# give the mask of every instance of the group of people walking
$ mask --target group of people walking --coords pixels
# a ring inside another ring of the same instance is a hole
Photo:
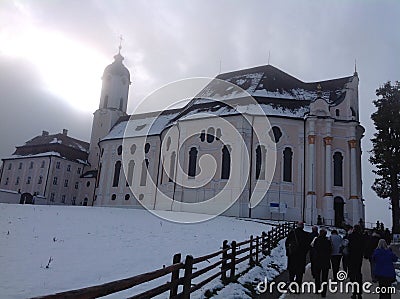
[[[327,291],[327,284],[321,284],[324,282],[328,282],[329,270],[332,269],[333,281],[338,281],[338,274],[341,262],[344,271],[348,274],[351,282],[358,282],[360,288],[353,293],[351,298],[356,299],[362,298],[361,287],[363,279],[362,274],[362,263],[364,258],[370,260],[371,270],[371,281],[378,282],[380,287],[389,287],[395,280],[396,276],[393,263],[397,261],[397,257],[391,250],[388,245],[391,239],[380,235],[378,231],[374,231],[372,235],[365,233],[360,225],[356,225],[348,229],[343,237],[339,234],[337,230],[332,230],[329,238],[327,235],[327,230],[314,226],[311,233],[304,231],[304,222],[298,222],[296,228],[289,233],[285,243],[288,260],[288,269],[290,282],[296,282],[298,286],[301,286],[306,266],[308,252],[310,257],[312,275],[315,280],[316,290],[320,293],[322,297],[326,297]],[[390,293],[382,294],[381,293],[379,298],[391,298]]]

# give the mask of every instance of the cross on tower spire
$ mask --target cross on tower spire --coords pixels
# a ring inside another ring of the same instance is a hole
[[[118,54],[120,54],[121,48],[122,50],[122,45],[123,37],[121,34],[119,38],[120,39],[119,48],[118,46],[119,50]]]
[[[354,76],[357,76],[358,75],[357,70],[357,62],[355,58],[354,65]]]

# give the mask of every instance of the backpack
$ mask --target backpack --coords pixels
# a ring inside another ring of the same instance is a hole
[[[340,247],[340,252],[344,255],[346,256],[349,255],[349,247],[348,249],[349,240],[347,239],[343,239],[342,244]]]

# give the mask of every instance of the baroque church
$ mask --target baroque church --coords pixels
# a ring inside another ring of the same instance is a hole
[[[4,159],[0,182],[0,189],[17,190],[15,169],[27,163],[27,170],[18,178],[26,183],[29,167],[33,168],[30,180],[35,184],[41,175],[43,180],[50,181],[48,191],[38,189],[38,193],[50,204],[78,204],[94,206],[138,208],[282,220],[303,220],[311,224],[321,221],[329,225],[357,224],[365,216],[361,174],[361,141],[365,129],[359,123],[358,74],[341,78],[306,83],[270,65],[261,66],[220,74],[183,107],[147,113],[127,115],[128,92],[131,84],[130,72],[123,64],[123,57],[119,52],[114,58],[114,62],[105,68],[102,78],[102,87],[99,107],[94,113],[90,144],[69,137],[65,130],[63,134],[49,135],[47,131],[18,148],[12,156]],[[61,184],[70,184],[71,190],[53,189],[55,172]],[[68,171],[57,172],[57,167],[69,167],[75,177],[65,178]],[[44,156],[51,157],[41,172],[40,168]],[[35,192],[35,188],[25,189],[19,192]],[[36,138],[36,148],[32,142]],[[49,144],[54,146],[50,151]]]

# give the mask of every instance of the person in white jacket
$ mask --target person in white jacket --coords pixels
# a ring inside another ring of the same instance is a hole
[[[337,273],[339,272],[340,264],[342,257],[343,240],[341,236],[339,235],[338,234],[337,230],[332,230],[330,238],[332,251],[331,249],[331,262],[333,274],[333,277],[334,281],[337,281]]]

